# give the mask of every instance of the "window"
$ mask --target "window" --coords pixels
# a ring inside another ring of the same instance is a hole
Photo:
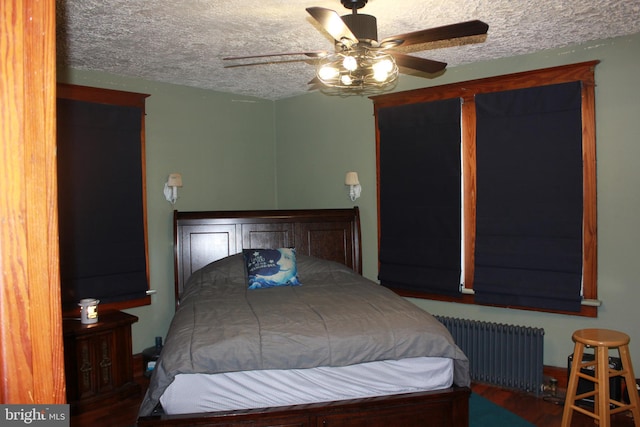
[[[150,304],[149,289],[145,180],[144,131],[145,99],[149,95],[80,86],[59,84],[57,98],[58,212],[59,216],[61,295],[63,312],[73,314],[79,300],[86,298],[98,298],[103,310],[116,310]]]
[[[380,180],[380,217],[385,219],[380,224],[380,262],[379,279],[386,285],[412,292],[431,292],[454,296],[459,293],[461,269],[460,258],[462,232],[461,225],[461,200],[460,123],[461,101],[454,99],[405,105],[379,110],[379,124],[380,140],[394,142],[380,144],[380,170],[384,170],[384,179]],[[410,209],[404,209],[408,200],[411,204]]]
[[[598,61],[583,63],[373,97],[377,128],[380,282],[403,295],[593,316],[597,316],[596,253],[596,231],[594,68]]]

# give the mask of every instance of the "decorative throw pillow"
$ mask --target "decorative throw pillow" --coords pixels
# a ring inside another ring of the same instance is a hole
[[[297,276],[296,252],[294,248],[280,248],[278,249],[247,249],[243,251],[249,280],[249,289],[253,289],[266,288],[278,286],[296,286],[301,284]]]

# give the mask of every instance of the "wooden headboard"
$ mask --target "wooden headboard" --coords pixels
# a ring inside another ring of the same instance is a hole
[[[181,212],[174,210],[174,260],[176,305],[182,292],[185,282],[193,272],[216,260],[239,253],[244,249],[263,248],[295,247],[298,253],[338,262],[344,264],[362,275],[360,216],[358,208],[348,209],[278,210]]]

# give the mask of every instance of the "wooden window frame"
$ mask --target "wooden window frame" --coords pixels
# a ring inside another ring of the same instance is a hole
[[[552,312],[590,317],[597,317],[597,227],[595,120],[595,66],[600,62],[596,60],[574,64],[505,75],[371,97],[374,103],[374,111],[376,131],[378,218],[380,218],[380,133],[378,127],[378,109],[413,103],[429,102],[453,98],[462,98],[461,128],[463,166],[464,210],[465,290],[458,299],[442,295],[398,291],[402,296],[476,304],[473,293],[476,220],[476,118],[475,95],[479,94],[520,89],[579,81],[582,83],[582,146],[583,168],[583,303],[579,313],[526,307],[513,307],[527,310]],[[380,236],[380,223],[378,219],[378,236]],[[378,251],[380,251],[380,238],[378,238]]]
[[[139,108],[141,125],[140,130],[141,167],[142,215],[142,221],[144,237],[145,269],[147,284],[147,295],[139,298],[100,304],[100,311],[111,311],[139,307],[151,304],[151,298],[149,294],[150,285],[147,210],[146,183],[146,141],[145,120],[146,114],[145,110],[146,100],[149,94],[138,93],[109,89],[61,83],[57,83],[57,99],[62,99],[100,104],[106,104],[116,106]],[[76,315],[79,309],[67,310],[63,309],[63,314],[67,316]]]

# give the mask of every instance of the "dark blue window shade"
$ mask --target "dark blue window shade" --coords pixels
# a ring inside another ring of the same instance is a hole
[[[97,298],[103,303],[126,301],[144,298],[148,289],[145,246],[142,175],[141,112],[139,108],[60,99],[57,104],[58,124],[58,184],[60,247],[60,268],[63,309],[72,309],[81,298]]]
[[[475,99],[477,111],[477,187],[475,261],[474,289],[476,302],[580,312],[582,265],[583,175],[582,165],[581,82],[569,83],[477,95]]]
[[[461,100],[455,99],[382,108],[378,111],[379,145],[380,230],[379,279],[383,285],[400,290],[458,296],[459,291],[461,268],[461,163],[460,158],[461,132],[460,128]]]

